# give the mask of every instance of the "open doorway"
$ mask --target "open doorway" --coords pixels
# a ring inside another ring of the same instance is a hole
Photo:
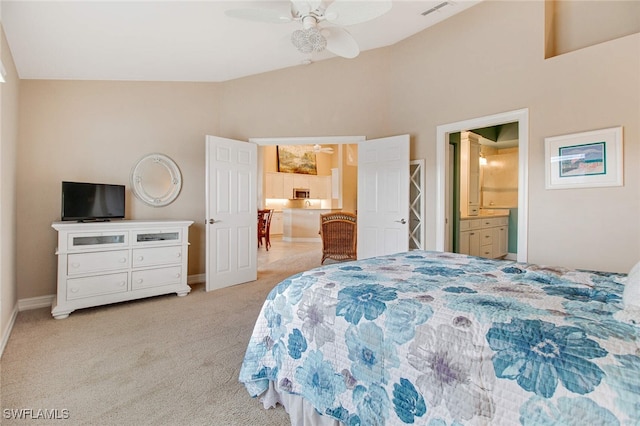
[[[527,183],[528,167],[528,110],[524,109],[442,125],[437,127],[437,199],[436,222],[436,249],[443,251],[454,251],[453,240],[456,234],[456,214],[462,210],[453,195],[456,187],[456,177],[460,173],[452,169],[460,162],[455,158],[461,154],[449,143],[452,135],[472,129],[481,129],[515,123],[517,127],[518,152],[517,157],[518,164],[517,185],[517,211],[513,212],[517,220],[517,252],[516,259],[521,262],[527,262],[527,240],[528,230],[527,213],[528,187]]]
[[[334,137],[295,137],[273,138],[253,138],[248,141],[258,144],[258,174],[257,191],[258,205],[262,208],[274,210],[270,232],[287,242],[320,242],[317,226],[320,214],[335,210],[355,212],[357,199],[357,143],[366,139],[362,136],[338,136]],[[287,156],[281,154],[288,150],[313,155],[313,173],[302,171],[281,170],[280,161]],[[300,197],[297,192],[304,194]]]
[[[248,141],[258,145],[257,201],[260,208],[273,210],[270,228],[271,239],[276,243],[274,249],[270,250],[267,257],[269,262],[288,253],[299,253],[306,250],[314,250],[318,252],[318,260],[322,249],[318,226],[320,214],[338,210],[355,212],[357,207],[357,156],[358,142],[365,140],[365,136],[338,136],[334,137],[294,137],[272,138],[252,138]],[[314,173],[299,172],[281,168],[280,160],[285,158],[288,153],[313,153]],[[259,270],[261,264],[259,255]]]
[[[451,165],[448,173],[449,185],[449,193],[446,223],[450,224],[445,242],[445,251],[497,259],[504,258],[513,260],[517,259],[518,162],[518,122],[512,122],[503,124],[474,129],[469,129],[449,134],[450,161]]]

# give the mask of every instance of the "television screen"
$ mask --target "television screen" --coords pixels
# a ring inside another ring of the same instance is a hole
[[[77,182],[62,182],[62,205],[61,219],[64,221],[106,220],[111,219],[120,219],[124,218],[125,212],[125,185],[101,184]]]

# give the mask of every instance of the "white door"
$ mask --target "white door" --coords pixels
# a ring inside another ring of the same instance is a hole
[[[407,251],[409,247],[409,154],[410,139],[408,134],[366,141],[358,144],[358,259]]]
[[[257,196],[256,192],[257,172],[257,146],[252,143],[211,136],[206,136],[206,290],[208,291],[250,281],[257,280]]]

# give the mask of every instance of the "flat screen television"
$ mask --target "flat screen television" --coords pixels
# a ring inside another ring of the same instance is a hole
[[[106,221],[112,219],[123,219],[125,215],[125,185],[91,183],[62,181],[62,188],[61,217],[62,221]]]

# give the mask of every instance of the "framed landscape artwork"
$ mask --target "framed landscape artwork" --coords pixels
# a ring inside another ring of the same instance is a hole
[[[615,186],[621,186],[623,182],[623,158],[622,127],[611,128],[559,136],[545,138],[545,159],[546,189],[552,189],[581,188]]]
[[[309,145],[297,145],[293,146],[277,146],[278,171],[286,173],[295,173],[315,175],[317,174],[316,162],[316,155],[313,150],[313,146]]]

